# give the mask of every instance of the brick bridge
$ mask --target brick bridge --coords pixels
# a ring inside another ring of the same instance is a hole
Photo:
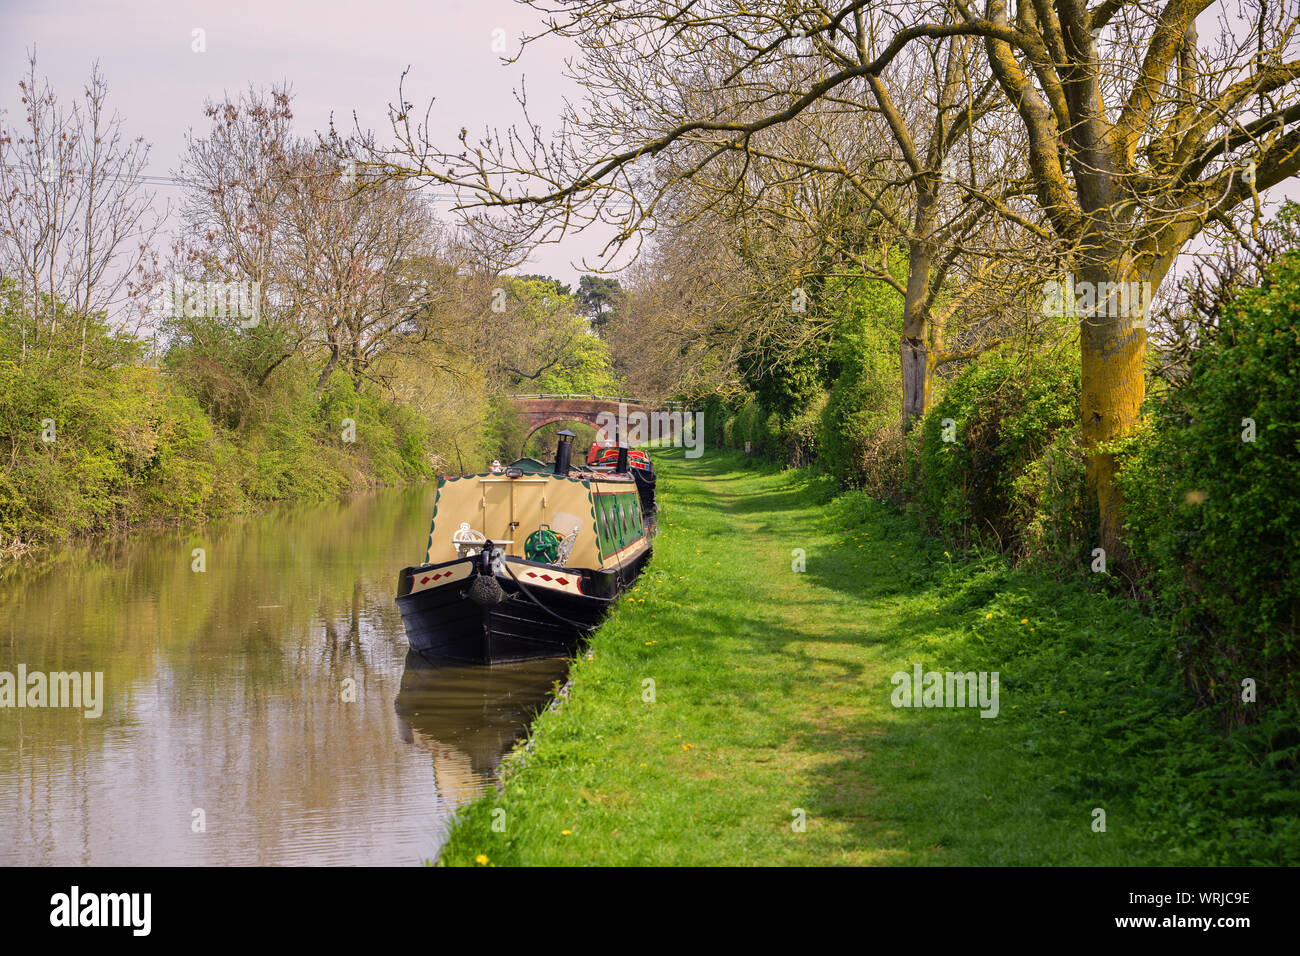
[[[673,403],[652,405],[631,398],[562,394],[530,394],[509,396],[526,421],[529,435],[546,425],[561,422],[578,421],[599,429],[603,423],[598,418],[603,413],[612,414],[617,420],[621,407],[634,425],[633,414],[639,413],[649,416],[655,413],[682,411],[681,407]],[[680,429],[680,417],[668,427],[661,426],[659,436],[666,437]]]

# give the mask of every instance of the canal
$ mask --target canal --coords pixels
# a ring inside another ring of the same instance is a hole
[[[47,567],[22,569],[0,581],[0,673],[103,673],[102,714],[93,718],[79,708],[0,706],[0,865],[417,864],[436,857],[453,811],[492,786],[499,763],[564,676],[564,661],[491,668],[432,668],[409,656],[393,594],[399,568],[422,560],[433,492],[432,486],[382,491],[319,506],[287,507],[254,517],[66,548]]]

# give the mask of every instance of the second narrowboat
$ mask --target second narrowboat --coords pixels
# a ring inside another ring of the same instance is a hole
[[[596,441],[589,449],[586,465],[594,470],[612,471],[624,466],[636,484],[645,520],[653,522],[657,511],[656,495],[657,477],[648,453],[641,449],[630,449],[616,441]],[[625,466],[619,465],[625,452],[627,457]]]

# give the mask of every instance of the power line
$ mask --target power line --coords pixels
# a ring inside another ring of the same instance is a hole
[[[169,175],[142,173],[134,175],[126,175],[107,173],[96,177],[101,181],[135,183],[162,188],[209,188],[198,180]],[[415,188],[424,196],[439,202],[463,202],[462,198],[454,193],[419,186]],[[631,202],[626,199],[602,201],[601,206],[625,211],[631,208]],[[372,174],[366,171],[359,170],[352,173],[355,177],[363,179],[370,178],[377,183],[385,178],[382,174]],[[318,177],[288,172],[283,174],[286,178],[301,180],[313,179]],[[34,164],[20,162],[11,165],[32,171],[40,171]],[[38,181],[45,182],[44,177],[38,176]],[[340,169],[339,176],[344,172]]]

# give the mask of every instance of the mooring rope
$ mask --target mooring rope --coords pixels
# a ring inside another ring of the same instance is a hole
[[[503,559],[502,565],[524,594],[544,612],[565,624],[587,633],[594,631],[598,625],[585,625],[564,617],[548,608],[537,599],[523,582],[519,580],[510,567],[508,561]]]

